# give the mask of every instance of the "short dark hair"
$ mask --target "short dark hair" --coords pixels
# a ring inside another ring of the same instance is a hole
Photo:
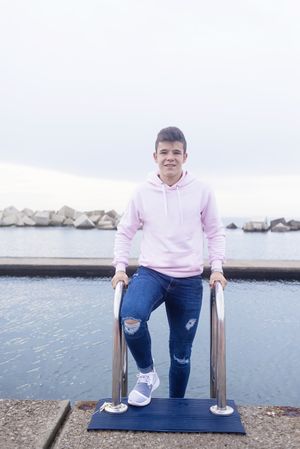
[[[186,151],[187,145],[185,137],[183,133],[179,128],[175,127],[171,126],[173,127],[166,127],[159,131],[155,144],[155,149],[157,152],[158,145],[160,142],[164,142],[166,141],[171,142],[175,142],[177,141],[182,143],[183,144],[184,154]]]

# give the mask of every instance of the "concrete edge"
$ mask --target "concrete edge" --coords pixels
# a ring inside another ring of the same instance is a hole
[[[42,445],[41,444],[41,449],[49,449],[54,441],[60,429],[63,428],[63,423],[64,423],[67,416],[72,409],[71,408],[71,404],[69,400],[62,400],[61,403],[61,408],[58,413],[58,415],[55,422],[54,423],[48,431],[45,436],[45,439]]]
[[[46,257],[42,258],[8,257],[0,257],[0,276],[57,277],[112,277],[115,271],[110,259],[102,258],[66,258]],[[224,266],[225,276],[229,279],[270,280],[300,280],[300,261],[292,260],[227,260]],[[137,259],[130,259],[127,269],[127,273],[131,276],[137,268],[138,264]],[[210,274],[210,268],[207,261],[205,261],[203,277],[208,278]]]

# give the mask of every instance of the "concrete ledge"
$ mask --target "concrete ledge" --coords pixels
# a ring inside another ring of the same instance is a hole
[[[115,273],[111,263],[111,259],[101,258],[44,258],[2,257],[0,260],[0,276],[27,276],[74,277],[78,276],[85,277],[111,277]],[[236,260],[232,259],[227,261],[224,267],[225,274],[227,278],[234,279],[268,280],[300,280],[300,261],[284,260]],[[129,276],[135,271],[138,265],[137,259],[130,259],[128,270]],[[203,276],[208,278],[210,269],[206,261]]]
[[[66,400],[60,401],[41,401],[19,400],[0,400],[0,417],[1,421],[0,434],[0,447],[4,449],[48,449],[53,442],[58,431],[61,427],[70,409],[70,402]]]
[[[47,401],[11,400],[0,400],[0,447],[4,449],[67,449],[123,448],[165,449],[180,449],[184,448],[211,449],[238,449],[242,448],[261,449],[300,449],[300,408],[279,406],[248,406],[238,407],[247,435],[231,434],[217,434],[205,433],[199,434],[144,432],[120,431],[110,431],[88,432],[87,427],[95,408],[96,402],[90,401],[84,401],[76,403],[71,412],[69,401]]]

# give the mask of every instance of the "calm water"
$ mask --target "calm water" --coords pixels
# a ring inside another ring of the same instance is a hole
[[[70,228],[0,228],[0,257],[112,257],[115,231],[83,230],[77,230]],[[235,230],[227,230],[227,259],[275,259],[300,260],[300,231],[284,233],[245,233],[240,229]],[[131,256],[137,257],[139,245],[142,233],[138,232],[133,242]]]
[[[109,396],[111,391],[112,306],[113,292],[108,279],[38,279],[2,277],[0,293],[0,398],[61,399],[65,398],[73,400],[96,399]],[[299,355],[300,339],[299,325],[300,319],[300,282],[231,282],[225,292],[227,327],[227,383],[228,397],[236,400],[237,404],[274,404],[300,406],[300,359]],[[201,319],[193,351],[192,370],[187,396],[209,398],[209,291],[205,282],[204,298]],[[168,397],[167,373],[168,367],[168,328],[163,306],[153,313],[150,325],[153,337],[153,347],[157,368],[161,378],[161,386],[155,396]],[[130,357],[129,381],[131,386],[135,379],[135,367]]]

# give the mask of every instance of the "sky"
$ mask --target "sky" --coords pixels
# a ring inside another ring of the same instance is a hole
[[[86,2],[75,0],[0,0],[0,210],[11,205],[41,209],[57,209],[66,204],[82,210],[115,208],[122,213],[133,189],[155,168],[152,156],[156,135],[161,128],[173,125],[182,129],[188,142],[187,170],[209,183],[215,190],[221,214],[228,216],[284,216],[300,219],[300,119],[300,3],[296,0],[210,0],[188,0],[184,2],[176,0],[90,0]]]

